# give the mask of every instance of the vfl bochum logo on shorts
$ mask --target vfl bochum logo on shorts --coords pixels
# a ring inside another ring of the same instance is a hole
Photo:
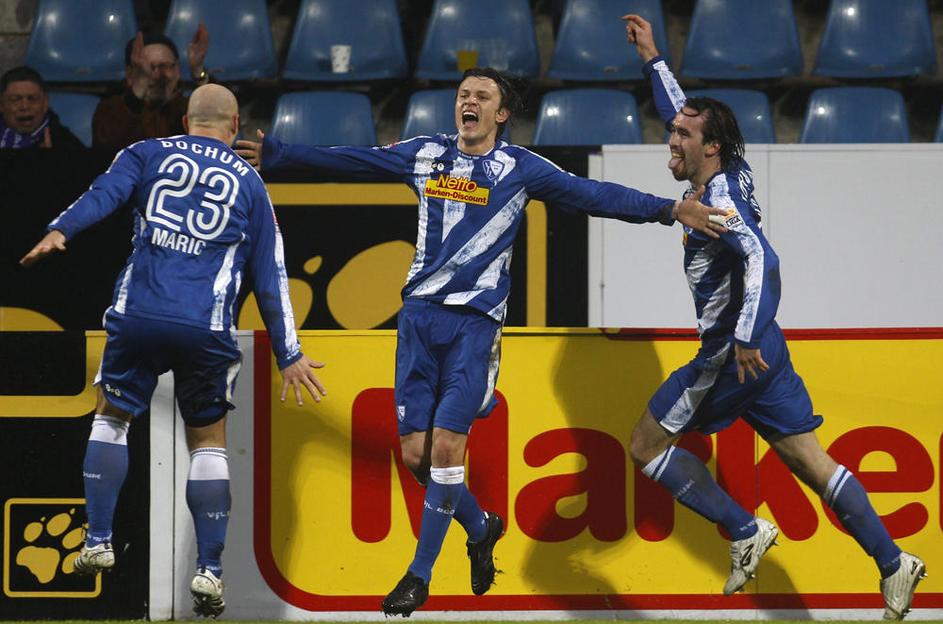
[[[405,415],[406,409],[404,405],[399,405],[395,407],[397,412],[397,417],[400,422],[403,422],[405,419]]]

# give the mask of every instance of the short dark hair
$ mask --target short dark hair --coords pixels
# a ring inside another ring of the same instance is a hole
[[[28,66],[20,66],[11,69],[4,73],[0,79],[0,93],[4,93],[11,82],[15,82],[28,81],[37,84],[44,93],[46,92],[45,82],[39,72]]]
[[[507,108],[510,114],[507,121],[498,124],[497,136],[500,137],[504,131],[505,126],[515,115],[523,110],[523,99],[521,94],[522,86],[518,80],[506,75],[491,67],[474,67],[464,71],[460,84],[467,78],[474,77],[491,79],[496,83],[500,91],[501,99],[499,106]]]
[[[722,168],[726,171],[730,171],[738,167],[742,163],[744,152],[744,140],[738,124],[735,115],[728,105],[714,98],[702,97],[694,97],[686,100],[682,109],[682,115],[685,107],[696,111],[697,115],[702,115],[704,120],[702,130],[704,144],[716,142],[720,145],[720,159]]]
[[[143,33],[143,42],[144,46],[155,44],[159,44],[164,45],[170,49],[175,59],[179,61],[179,54],[176,46],[170,38],[160,33]],[[131,56],[134,43],[136,36],[127,42],[125,49],[125,66],[131,66]]]

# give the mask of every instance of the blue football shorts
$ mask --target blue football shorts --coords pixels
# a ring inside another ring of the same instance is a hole
[[[100,368],[95,383],[101,387],[109,403],[136,416],[148,410],[158,376],[172,370],[177,403],[186,425],[198,427],[214,423],[235,407],[231,401],[241,362],[241,353],[235,340],[229,331],[215,331],[167,321],[122,315],[110,309],[105,314],[106,343]]]
[[[672,373],[651,398],[648,405],[649,411],[664,428],[674,434],[695,430],[708,434],[722,430],[742,416],[763,438],[778,435],[790,435],[812,431],[822,423],[822,417],[814,415],[810,396],[802,380],[793,368],[781,329],[773,322],[761,340],[760,352],[769,369],[754,379],[747,371],[743,385],[738,381],[733,342],[704,346],[692,361]]]
[[[396,359],[395,399],[400,436],[437,427],[467,435],[476,417],[488,416],[496,403],[493,395],[499,367],[501,324],[471,307],[440,304],[419,299],[407,298],[398,316]]]

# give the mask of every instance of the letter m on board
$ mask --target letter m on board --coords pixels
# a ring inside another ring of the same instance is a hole
[[[382,541],[390,533],[393,496],[403,496],[413,534],[418,538],[425,490],[416,481],[403,462],[400,448],[393,388],[371,388],[359,393],[352,406],[352,512],[351,525],[355,536],[362,541],[370,543]],[[496,512],[506,519],[508,506],[508,406],[502,394],[495,392],[499,403],[487,418],[476,420],[468,446],[468,485],[483,509]],[[391,472],[395,468],[400,487],[395,493]]]

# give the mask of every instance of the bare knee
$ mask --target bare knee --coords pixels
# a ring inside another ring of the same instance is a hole
[[[430,452],[431,448],[431,432],[417,432],[400,437],[401,455],[404,464],[421,484],[427,484],[431,462]]]
[[[467,440],[467,435],[454,432],[445,429],[435,428],[433,434],[431,453],[431,465],[434,467],[450,467],[463,465],[465,451]]]
[[[420,451],[412,449],[402,448],[402,458],[405,465],[420,483],[426,483],[431,463],[430,458]]]
[[[96,408],[96,413],[101,415],[128,421],[132,420],[132,414],[122,409],[115,406],[108,401],[105,394],[99,386]]]
[[[837,468],[837,463],[828,454],[820,444],[814,432],[773,437],[768,440],[781,459],[794,474],[820,496],[824,494],[829,480]]]
[[[667,431],[657,422],[647,409],[637,423],[631,434],[629,444],[629,453],[635,465],[641,468],[647,465],[665,450],[678,436]]]
[[[185,428],[186,440],[188,448],[191,452],[198,448],[226,448],[225,426],[226,418],[224,415],[220,420],[204,426],[198,427],[187,425]]]

